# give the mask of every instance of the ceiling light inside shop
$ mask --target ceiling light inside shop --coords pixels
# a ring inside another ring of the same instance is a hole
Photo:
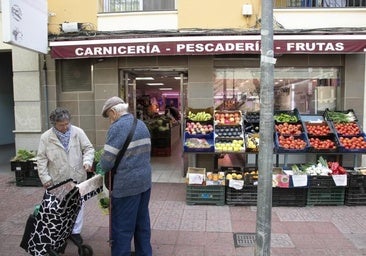
[[[147,83],[147,85],[152,86],[161,86],[165,84],[163,83]]]
[[[159,90],[167,91],[170,90],[174,90],[171,88],[159,88]]]
[[[152,77],[137,77],[134,79],[139,80],[154,80],[154,78]]]

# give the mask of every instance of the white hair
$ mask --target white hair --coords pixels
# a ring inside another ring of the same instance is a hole
[[[112,109],[116,111],[118,113],[123,114],[121,115],[128,113],[128,105],[129,107],[128,103],[120,103],[116,105],[111,108]]]

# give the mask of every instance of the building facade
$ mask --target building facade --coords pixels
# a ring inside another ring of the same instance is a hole
[[[14,104],[14,136],[16,148],[37,149],[40,134],[49,127],[47,116],[55,106],[68,107],[73,115],[73,123],[82,127],[97,148],[102,147],[109,123],[99,115],[103,102],[110,96],[118,95],[128,100],[133,111],[138,112],[137,96],[154,95],[157,101],[177,98],[182,112],[189,108],[200,109],[230,104],[227,97],[236,101],[245,98],[245,103],[241,106],[243,111],[258,110],[258,84],[260,59],[261,1],[233,1],[224,5],[219,0],[209,1],[127,1],[100,0],[96,1],[54,1],[48,0],[49,20],[49,37],[50,53],[45,55],[4,44],[0,45],[1,52],[11,52],[12,57]],[[364,127],[366,72],[365,50],[366,46],[366,8],[362,2],[325,1],[321,2],[291,1],[275,1],[274,6],[274,33],[276,82],[281,83],[275,91],[278,100],[275,104],[278,109],[300,108],[303,113],[314,113],[327,107],[339,109],[354,109]],[[146,87],[139,88],[136,77],[161,74],[179,77],[176,96],[165,92],[165,96],[156,95]]]

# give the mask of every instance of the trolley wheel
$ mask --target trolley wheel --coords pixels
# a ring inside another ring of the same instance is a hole
[[[83,244],[78,247],[78,252],[79,256],[92,256],[93,254],[93,250],[91,246],[84,244]]]

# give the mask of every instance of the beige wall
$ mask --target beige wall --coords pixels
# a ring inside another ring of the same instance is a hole
[[[230,0],[229,4],[220,0],[185,0],[183,1],[178,1],[178,28],[181,29],[195,28],[204,29],[230,29],[228,28],[238,29],[251,28],[256,27],[257,21],[260,17],[260,6],[261,2],[257,0]],[[242,8],[243,4],[252,4],[253,15],[247,18],[242,15]]]
[[[92,27],[97,30],[97,12],[98,0],[61,0],[48,0],[48,11],[50,15],[48,29],[50,34],[60,34],[60,25],[64,22],[75,22],[88,24],[88,29]]]

